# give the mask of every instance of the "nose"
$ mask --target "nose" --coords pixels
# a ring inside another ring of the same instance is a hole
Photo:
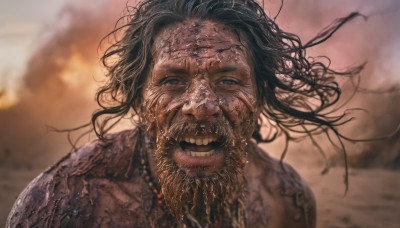
[[[217,95],[214,92],[209,84],[204,80],[202,82],[196,85],[192,85],[189,89],[187,93],[187,99],[185,104],[183,105],[182,110],[183,114],[186,115],[193,116],[196,120],[200,121],[207,120],[210,118],[216,117],[221,114],[221,110],[219,104]]]

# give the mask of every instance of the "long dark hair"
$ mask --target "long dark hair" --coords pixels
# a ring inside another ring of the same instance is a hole
[[[329,59],[314,59],[306,56],[306,50],[325,41],[338,29],[348,21],[360,15],[356,12],[339,19],[323,30],[308,42],[304,44],[297,35],[282,31],[275,22],[266,15],[262,7],[255,0],[146,0],[133,7],[127,7],[127,15],[121,18],[122,25],[118,27],[108,35],[123,34],[106,51],[102,59],[105,66],[108,70],[108,82],[96,93],[97,101],[102,109],[94,113],[92,117],[92,123],[98,137],[102,138],[114,121],[127,115],[132,109],[134,114],[140,114],[140,107],[142,99],[142,87],[152,62],[151,52],[153,40],[159,30],[169,24],[183,21],[189,18],[215,21],[229,26],[237,32],[245,36],[251,53],[257,87],[257,97],[263,113],[252,137],[258,142],[268,142],[283,134],[288,141],[295,139],[300,134],[309,136],[331,130],[339,137],[336,126],[346,123],[345,114],[335,115],[336,109],[332,106],[337,103],[341,95],[341,91],[336,80],[336,76],[354,76],[362,69],[362,65],[340,72],[333,70],[329,67]],[[272,133],[263,137],[260,132],[261,124],[269,124]]]

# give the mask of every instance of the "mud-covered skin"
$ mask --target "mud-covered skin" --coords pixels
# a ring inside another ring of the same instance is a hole
[[[99,141],[95,141],[83,147],[76,152],[64,158],[57,164],[50,168],[30,183],[17,200],[8,218],[7,227],[154,227],[173,227],[174,223],[155,202],[150,209],[152,193],[139,174],[138,152],[135,145],[137,141],[137,131],[125,131],[112,136],[111,143],[107,144]],[[278,161],[271,158],[256,145],[250,144],[248,148],[248,163],[245,169],[245,176],[248,185],[246,201],[246,227],[288,228],[315,227],[315,202],[312,194],[308,187],[291,167],[285,164],[286,174],[282,169]]]
[[[145,114],[150,116],[145,117],[151,124],[155,121],[159,129],[167,127],[180,109],[184,115],[193,115],[198,121],[205,120],[209,121],[221,115],[226,115],[233,126],[242,125],[243,119],[249,112],[255,112],[256,103],[255,84],[249,57],[244,44],[238,40],[238,35],[226,26],[214,22],[193,20],[187,21],[164,28],[154,41],[153,67],[145,84],[144,97]]]
[[[189,121],[199,123],[206,120],[208,123],[221,122],[223,117],[228,121],[231,128],[246,141],[251,135],[258,117],[258,110],[256,102],[256,87],[253,75],[252,63],[244,39],[230,28],[220,23],[209,21],[203,21],[195,19],[173,24],[162,29],[155,39],[153,46],[153,65],[145,83],[143,95],[143,117],[157,139],[162,135],[162,131],[166,131],[173,121],[189,116]],[[223,164],[224,157],[216,155],[214,161],[204,170],[204,174],[211,174],[220,169]],[[183,166],[188,159],[175,159],[181,156],[173,156],[176,163]],[[188,174],[193,174],[188,167]]]
[[[151,213],[146,210],[153,195],[147,185],[139,175],[136,152],[135,154],[136,132],[124,132],[116,136],[111,145],[96,141],[83,147],[76,152],[65,157],[57,164],[47,170],[38,177],[24,190],[16,201],[14,207],[9,215],[7,227],[156,227],[167,227],[171,224],[163,216],[162,208],[152,208]]]

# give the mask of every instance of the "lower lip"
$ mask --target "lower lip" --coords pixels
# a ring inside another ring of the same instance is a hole
[[[196,168],[203,167],[207,167],[219,169],[223,165],[224,161],[224,154],[220,149],[216,149],[211,155],[205,156],[192,156],[188,153],[184,151],[181,147],[177,147],[173,152],[172,157],[175,162],[180,166],[184,168],[190,169],[191,167]]]

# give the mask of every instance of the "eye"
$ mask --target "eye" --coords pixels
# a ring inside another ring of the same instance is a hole
[[[218,84],[226,86],[231,86],[240,84],[239,83],[239,81],[237,79],[229,78],[225,78],[221,80]]]
[[[180,78],[174,77],[166,77],[162,82],[163,85],[183,85],[184,83]]]

